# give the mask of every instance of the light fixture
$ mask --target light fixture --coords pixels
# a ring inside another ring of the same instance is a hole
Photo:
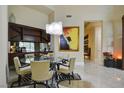
[[[57,35],[61,35],[63,32],[62,22],[54,22],[50,24],[46,24],[46,33],[51,34]]]
[[[71,15],[66,15],[66,18],[71,18],[73,16]]]

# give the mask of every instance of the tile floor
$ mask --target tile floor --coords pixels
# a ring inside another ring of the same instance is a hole
[[[91,83],[92,83],[93,86],[97,88],[120,88],[124,87],[124,70],[122,70],[114,68],[106,68],[108,67],[101,66],[97,64],[91,63],[86,63],[83,65],[78,65],[80,64],[76,65],[75,73],[76,72],[80,73],[78,74],[81,75],[82,80],[87,81]]]
[[[102,66],[92,63],[86,63],[83,65],[81,61],[79,64],[78,62],[75,66],[75,70],[73,71],[77,73],[81,76],[82,80],[82,81],[86,81],[91,83],[95,88],[123,88],[124,86],[124,70],[120,70],[115,68],[109,68]],[[14,72],[10,72],[10,82],[13,78],[14,80],[17,76]]]

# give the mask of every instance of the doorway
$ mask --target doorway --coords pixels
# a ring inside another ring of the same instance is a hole
[[[87,63],[91,62],[95,63],[102,64],[102,21],[85,21],[84,26],[84,62]]]

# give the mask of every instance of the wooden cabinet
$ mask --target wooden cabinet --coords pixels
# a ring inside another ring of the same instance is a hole
[[[36,42],[41,42],[42,38],[41,35],[42,33],[41,32],[42,30],[37,28],[27,27],[25,26],[23,29],[23,41],[27,41]]]
[[[48,34],[44,31],[43,33],[42,31],[42,43],[48,42],[46,43],[50,42],[50,35]]]
[[[50,35],[45,33],[47,32],[46,31],[42,29],[32,27],[18,24],[13,23],[9,23],[8,34],[9,41],[20,41],[33,42],[37,42],[46,43],[50,42]]]
[[[18,25],[12,24],[14,23],[9,23],[9,24],[8,28],[9,26],[8,30],[9,29],[8,33],[8,37],[9,41],[21,41],[22,39],[22,27]]]

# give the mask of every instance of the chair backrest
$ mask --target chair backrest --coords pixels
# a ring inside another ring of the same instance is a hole
[[[18,74],[20,70],[19,67],[21,67],[21,65],[20,61],[18,57],[14,57],[14,63],[16,71],[17,75]]]
[[[44,61],[43,63],[43,61],[41,62],[37,61],[39,62],[31,62],[31,70],[32,76],[32,80],[39,81],[46,80],[48,77],[49,73],[50,61],[48,60]]]
[[[73,71],[74,70],[75,62],[75,58],[70,58],[69,65],[69,71]]]

